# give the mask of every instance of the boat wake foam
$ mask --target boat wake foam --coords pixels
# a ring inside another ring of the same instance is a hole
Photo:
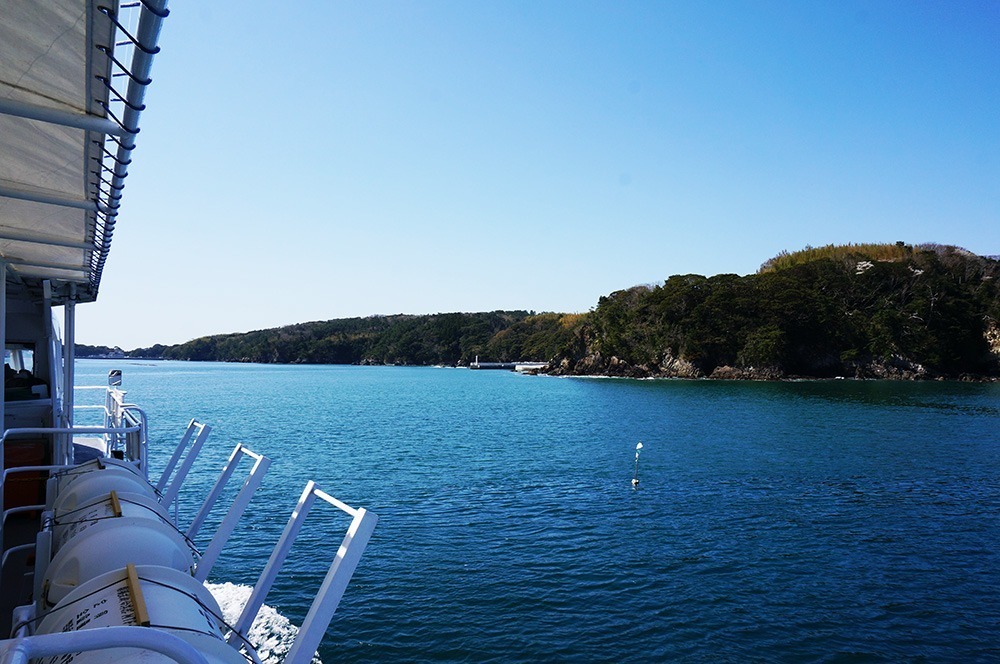
[[[280,664],[291,647],[298,632],[298,628],[271,606],[264,603],[248,634],[249,641],[256,649],[263,664]],[[224,621],[231,625],[236,622],[252,591],[250,586],[227,582],[222,584],[205,583],[205,585],[222,607]],[[316,653],[312,660],[312,664],[323,664]]]

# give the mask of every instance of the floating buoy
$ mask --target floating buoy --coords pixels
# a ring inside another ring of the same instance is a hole
[[[641,449],[644,447],[641,441],[639,441],[636,447],[635,458],[635,463],[634,476],[631,483],[634,488],[637,488],[639,484],[638,471],[639,454]]]

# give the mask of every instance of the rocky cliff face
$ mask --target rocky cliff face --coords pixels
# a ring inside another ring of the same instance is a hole
[[[647,364],[633,365],[615,356],[605,357],[599,352],[589,353],[578,359],[565,358],[548,368],[547,373],[554,375],[596,375],[618,377],[643,378],[655,377],[666,378],[700,378],[705,376],[693,363],[675,357],[667,350],[658,364]]]
[[[861,362],[853,362],[845,363],[843,374],[846,377],[852,377],[862,379],[918,380],[933,378],[924,366],[901,356],[893,356],[886,360],[872,360]]]
[[[715,367],[707,374],[690,362],[676,357],[667,351],[657,365],[633,365],[614,356],[606,357],[594,352],[577,359],[565,358],[541,371],[550,375],[571,376],[602,376],[636,378],[705,378],[721,380],[780,380],[790,378],[828,378],[833,376],[860,379],[905,380],[930,380],[942,378],[920,364],[900,356],[894,356],[884,360],[853,361],[841,363],[832,374],[826,371],[816,375],[792,376],[775,367],[743,367],[723,366]],[[989,339],[994,353],[1000,362],[1000,326],[996,326]],[[962,375],[956,377],[962,380],[993,380],[985,376]]]
[[[989,321],[986,328],[985,337],[991,352],[997,362],[1000,362],[1000,325],[995,321]]]
[[[987,374],[943,374],[930,370],[924,365],[901,355],[894,355],[888,358],[862,358],[845,360],[830,353],[813,357],[809,368],[793,375],[779,367],[769,366],[729,366],[701,367],[683,357],[676,356],[668,349],[663,351],[658,361],[647,363],[632,363],[614,355],[607,356],[593,349],[596,343],[588,329],[579,336],[577,345],[568,355],[556,359],[547,367],[537,372],[558,376],[609,376],[623,378],[707,378],[719,380],[782,380],[790,378],[832,378],[836,377],[883,380],[919,380],[952,379],[978,381],[993,381],[1000,372],[1000,323],[989,321],[986,326],[985,337],[992,359],[993,369],[987,368]]]

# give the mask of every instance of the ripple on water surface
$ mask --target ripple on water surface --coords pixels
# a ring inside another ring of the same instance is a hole
[[[380,524],[321,649],[325,661],[844,661],[988,661],[1000,659],[1000,567],[998,558],[1000,491],[1000,385],[833,382],[756,384],[700,381],[573,380],[439,369],[165,364],[124,366],[126,385],[154,422],[155,465],[193,415],[215,425],[206,470],[192,479],[192,494],[209,485],[233,443],[243,441],[275,458],[272,470],[236,543],[216,569],[219,581],[252,583],[308,477],[350,504],[367,506],[380,515]],[[298,623],[303,618],[307,591],[317,587],[346,524],[326,514],[318,531],[298,546],[269,603]],[[80,362],[80,382],[99,383],[108,363]],[[643,440],[639,491],[631,489],[635,443]]]

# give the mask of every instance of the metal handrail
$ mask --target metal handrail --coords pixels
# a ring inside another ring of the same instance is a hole
[[[77,467],[74,465],[47,464],[49,465],[42,465],[20,466],[4,469],[2,475],[3,481],[6,482],[6,478],[10,475],[25,472],[33,472],[56,471],[71,469]],[[24,511],[33,511],[29,509],[23,509],[19,507],[15,507],[4,511],[4,519],[8,513],[16,513],[15,510]],[[26,508],[33,506],[24,506]]]
[[[124,647],[131,647],[158,652],[181,664],[208,664],[207,658],[192,645],[175,635],[161,630],[135,626],[115,626],[54,634],[36,635],[17,638],[3,654],[2,664],[28,664],[29,660],[72,653]]]
[[[7,429],[0,439],[0,466],[3,462],[2,444],[7,442],[9,438],[31,435],[64,434],[101,434],[106,436],[110,434],[120,434],[139,433],[143,427],[138,425],[127,427],[31,427]],[[53,461],[57,463],[66,464],[72,463],[69,446],[55,441],[52,445],[58,449],[53,449]]]
[[[126,440],[126,457],[139,461],[139,467],[148,480],[148,462],[147,417],[145,411],[134,404],[123,404],[122,409],[122,420],[133,423],[121,430]],[[132,441],[133,435],[126,430],[138,425],[139,429],[136,433],[137,440]]]
[[[36,546],[34,542],[30,543],[14,546],[3,551],[2,559],[0,557],[0,570],[2,570],[6,567],[8,560],[12,554],[29,551],[34,551]]]
[[[146,430],[145,414],[140,411],[142,419],[135,425],[120,427],[29,427],[7,429],[0,438],[0,469],[4,466],[5,447],[8,440],[25,436],[51,435],[51,456],[52,464],[44,466],[21,466],[4,470],[1,476],[5,479],[10,472],[23,472],[29,469],[42,470],[73,465],[72,436],[78,434],[101,434],[107,442],[109,436],[139,436],[132,452],[137,453],[141,471],[146,472]],[[4,512],[4,497],[0,493],[0,515]]]
[[[2,517],[2,522],[5,526],[8,517],[15,514],[34,512],[41,512],[45,510],[45,504],[34,504],[32,505],[28,505],[11,508],[4,511]],[[6,481],[6,472],[3,477]]]
[[[138,432],[141,428],[141,424],[137,424],[126,427],[35,427],[11,428],[6,430],[0,440],[6,441],[11,435],[15,436],[20,435],[34,435],[50,433],[89,433],[93,434],[108,433],[127,433]]]

